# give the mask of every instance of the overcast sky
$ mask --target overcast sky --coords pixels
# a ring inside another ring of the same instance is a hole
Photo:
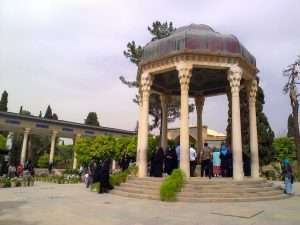
[[[154,21],[172,21],[176,28],[194,23],[208,25],[218,32],[235,35],[256,58],[260,79],[260,84],[265,94],[264,110],[275,133],[280,135],[287,130],[287,119],[291,109],[288,96],[283,95],[282,90],[285,80],[282,76],[282,70],[288,65],[295,61],[300,52],[300,0],[244,1],[239,0],[179,1],[175,0],[165,1],[137,1],[63,0],[0,0],[0,92],[7,90],[9,96],[8,109],[12,112],[19,112],[20,106],[38,116],[40,109],[44,114],[48,104],[61,120],[83,122],[90,110],[97,112],[101,126],[133,130],[138,118],[138,106],[131,101],[138,90],[126,87],[117,78],[123,74],[128,80],[135,80],[137,68],[122,55],[128,42],[134,40],[140,45],[144,45],[152,38],[146,28]],[[219,132],[225,132],[227,121],[227,96],[206,98],[204,107],[203,124]],[[196,124],[196,117],[194,113],[190,118],[190,125]],[[179,126],[179,120],[168,126],[173,127]]]

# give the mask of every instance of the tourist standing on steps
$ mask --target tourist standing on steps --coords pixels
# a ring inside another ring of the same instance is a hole
[[[177,156],[175,150],[170,147],[168,147],[166,153],[164,161],[165,166],[164,171],[167,174],[165,175],[170,175],[172,173],[173,169],[176,169],[177,167]]]
[[[213,173],[215,177],[217,177],[221,176],[221,166],[220,151],[219,147],[218,149],[217,147],[213,153]]]
[[[177,168],[180,168],[180,143],[179,143],[175,150],[177,155]]]
[[[201,161],[201,176],[202,178],[205,170],[205,175],[210,177],[208,178],[211,178],[212,174],[212,161],[211,163],[212,157],[212,152],[210,148],[208,147],[208,143],[206,143],[205,142],[204,147],[200,155]]]
[[[292,169],[289,163],[289,160],[286,158],[283,163],[282,170],[284,178],[285,184],[285,188],[284,193],[285,193],[289,195],[293,194],[292,193]]]
[[[130,158],[127,152],[126,152],[124,156],[122,158],[121,163],[121,167],[122,171],[124,171],[129,167],[130,159]]]
[[[222,175],[224,177],[230,177],[231,173],[230,175],[230,164],[231,162],[230,155],[227,150],[225,146],[222,146],[221,149],[220,157],[221,161],[221,165]]]
[[[193,177],[194,177],[194,173],[196,166],[197,162],[196,164],[197,153],[195,149],[194,150],[194,146],[193,143],[189,149],[190,155],[190,176]]]
[[[152,172],[154,177],[162,177],[163,167],[164,157],[164,153],[162,148],[157,146],[154,152],[154,153],[151,166],[151,170]]]

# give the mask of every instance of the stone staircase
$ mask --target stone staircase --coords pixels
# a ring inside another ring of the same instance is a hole
[[[283,199],[288,198],[288,196],[283,194],[283,190],[273,186],[273,184],[264,179],[255,179],[247,178],[243,181],[234,181],[230,178],[214,178],[210,179],[206,178],[195,177],[188,180],[182,187],[181,192],[177,193],[177,201],[182,202],[242,202],[259,201]],[[154,178],[146,177],[148,178],[128,177],[126,183],[122,183],[120,187],[115,187],[113,194],[128,197],[147,199],[159,200],[159,190],[164,178]]]

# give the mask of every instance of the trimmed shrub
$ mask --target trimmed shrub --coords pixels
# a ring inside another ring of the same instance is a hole
[[[185,180],[183,172],[181,169],[175,169],[169,177],[165,180],[160,188],[160,199],[163,201],[176,201],[176,196],[177,192],[179,192]]]

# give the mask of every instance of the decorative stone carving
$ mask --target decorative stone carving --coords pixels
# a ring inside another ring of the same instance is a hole
[[[153,81],[153,77],[148,73],[143,73],[141,77],[141,85],[140,83],[142,95],[143,101],[145,100],[144,98],[146,97],[147,98],[149,97],[151,86]]]
[[[247,81],[247,87],[246,85],[248,96],[249,105],[251,105],[255,104],[256,100],[257,88],[258,90],[257,85],[257,81],[254,79]]]
[[[30,130],[30,128],[24,128],[24,136],[28,137]]]
[[[228,79],[230,83],[231,90],[232,96],[238,96],[239,94],[240,83],[242,76],[242,69],[236,65],[235,65],[231,67],[230,67],[228,75]]]
[[[202,95],[196,95],[195,99],[195,103],[197,111],[198,113],[198,111],[202,113],[203,109],[203,106],[205,101],[205,97]]]
[[[181,92],[186,93],[188,93],[190,81],[192,74],[191,72],[192,68],[190,65],[184,64],[179,64],[176,68],[178,71],[178,76],[180,81],[181,87]]]

